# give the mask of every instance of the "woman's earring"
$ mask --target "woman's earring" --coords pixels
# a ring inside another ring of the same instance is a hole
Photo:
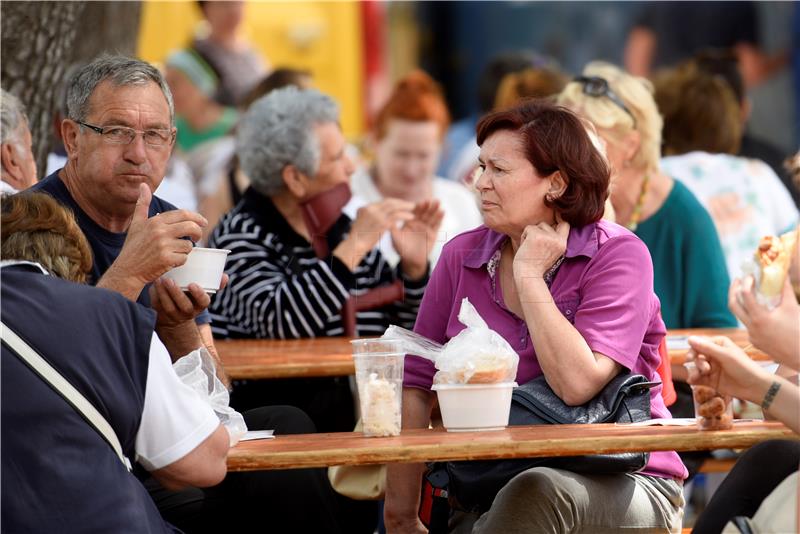
[[[554,199],[552,194],[548,193],[545,196],[545,201],[549,203],[552,203]]]

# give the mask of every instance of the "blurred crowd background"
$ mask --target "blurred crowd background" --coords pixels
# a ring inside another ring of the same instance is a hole
[[[371,114],[387,97],[392,83],[415,67],[423,68],[443,85],[454,121],[481,112],[477,94],[480,75],[490,60],[499,54],[527,50],[555,63],[568,73],[578,73],[590,60],[603,59],[625,67],[625,48],[633,29],[645,21],[654,4],[643,2],[531,2],[527,1],[451,2],[244,2],[240,31],[270,66],[292,67],[310,71],[318,88],[336,98],[343,107],[342,123],[347,137],[354,139],[365,131]],[[693,22],[686,12],[698,10],[697,2],[662,2],[655,23],[657,31],[672,35],[662,46],[692,46],[686,41],[709,42],[754,38],[754,43],[764,54],[797,58],[798,16],[796,2],[722,2],[712,8],[724,16]],[[748,89],[754,107],[747,129],[752,134],[776,145],[786,153],[794,151],[799,141],[794,99],[798,91],[789,61]],[[165,2],[143,1],[136,53],[144,60],[163,63],[170,51],[186,45],[193,36],[208,30],[196,2]],[[682,24],[670,30],[670,23],[681,20]]]

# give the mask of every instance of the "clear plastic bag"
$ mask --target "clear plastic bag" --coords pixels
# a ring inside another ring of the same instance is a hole
[[[229,405],[229,393],[225,387],[216,375],[214,360],[205,348],[202,348],[182,357],[173,364],[173,368],[181,381],[199,394],[214,411],[217,416],[229,433],[231,447],[235,445],[248,430],[241,414],[232,409]]]
[[[391,325],[383,337],[403,340],[406,351],[432,360],[438,371],[434,377],[435,384],[470,384],[512,382],[516,379],[519,356],[502,336],[491,330],[468,299],[463,298],[459,314],[459,321],[467,327],[449,341],[443,346],[413,332]]]
[[[743,278],[747,276],[752,275],[754,279],[754,293],[756,298],[756,302],[765,307],[769,310],[773,310],[781,304],[782,297],[780,293],[776,295],[765,295],[760,291],[761,283],[762,270],[758,265],[756,261],[752,259],[749,259],[742,262],[741,269],[742,267]],[[741,299],[741,297],[737,294],[737,298]]]

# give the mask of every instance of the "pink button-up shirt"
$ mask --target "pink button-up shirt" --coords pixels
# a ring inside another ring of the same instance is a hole
[[[616,224],[600,221],[570,231],[564,260],[553,279],[550,290],[556,306],[581,334],[593,351],[604,354],[632,372],[660,382],[656,370],[660,362],[658,347],[666,332],[660,313],[660,303],[653,290],[653,265],[646,245],[631,232]],[[520,357],[516,381],[523,384],[542,374],[526,323],[507,308],[495,272],[501,247],[508,237],[482,226],[456,237],[445,246],[439,261],[431,276],[414,328],[416,332],[440,343],[444,343],[466,328],[458,321],[459,303],[466,296],[490,327],[504,337]],[[643,474],[682,479],[688,475],[676,452],[653,452]],[[405,364],[404,386],[429,390],[436,370],[429,361],[415,356],[407,356]],[[664,404],[660,386],[651,390],[651,413],[654,418],[672,417]]]

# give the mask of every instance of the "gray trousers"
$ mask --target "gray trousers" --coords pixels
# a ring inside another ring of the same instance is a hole
[[[453,518],[450,532],[458,534],[513,534],[584,533],[588,534],[635,533],[677,533],[681,532],[684,502],[681,482],[638,474],[590,475],[544,467],[537,467],[521,473],[512,479],[497,495],[490,510],[478,518],[477,514],[457,513]]]

